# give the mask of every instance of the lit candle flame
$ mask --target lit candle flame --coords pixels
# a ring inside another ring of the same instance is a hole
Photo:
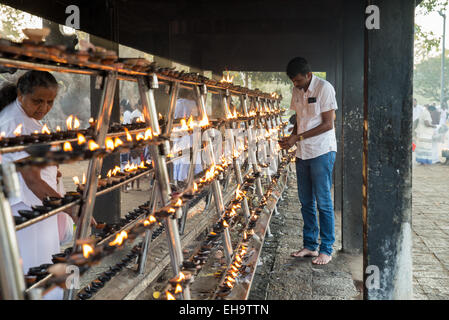
[[[226,228],[230,227],[229,226],[229,224],[225,221],[227,220],[223,220],[223,226]]]
[[[14,131],[15,132],[13,132],[16,137],[21,135],[22,131],[23,124],[22,123],[18,125]]]
[[[175,206],[179,207],[182,206],[182,202],[183,203],[181,198],[179,198],[175,204]]]
[[[181,129],[184,130],[188,130],[188,125],[187,127],[186,119],[184,118],[180,120],[181,125]]]
[[[142,133],[138,133],[136,136],[136,141],[144,140],[144,135]]]
[[[72,130],[72,127],[73,115],[71,115],[67,118],[66,123],[66,125],[68,130]]]
[[[105,146],[107,151],[113,151],[115,147],[115,146],[114,142],[112,138],[107,137],[105,140]]]
[[[78,145],[82,145],[82,144],[86,143],[86,138],[80,133],[77,134]]]
[[[89,124],[91,124],[91,125],[96,121],[92,118],[93,117],[89,118]]]
[[[50,135],[51,133],[47,125],[48,124],[44,124],[44,125],[41,131],[42,134],[46,134]]]
[[[116,148],[121,145],[123,145],[123,144],[122,140],[117,137],[116,136],[114,143],[114,147]]]
[[[63,151],[68,152],[74,151],[73,150],[70,142],[66,141],[65,143],[64,141],[63,147]]]
[[[132,136],[129,132],[127,128],[126,127],[124,128],[126,135],[127,141],[131,142],[133,141]]]
[[[90,151],[94,151],[100,148],[98,144],[94,141],[93,140],[89,140],[88,143],[88,147]]]
[[[61,127],[59,126],[56,127],[56,132],[61,132]]]
[[[234,78],[234,76],[231,77],[229,73],[229,71],[227,71],[227,73],[226,78],[223,74],[222,80],[221,78],[220,83],[232,83]]]
[[[209,126],[209,122],[208,117],[206,113],[204,113],[203,117],[199,124],[201,128],[202,127],[203,128]]]
[[[73,179],[74,184],[78,186],[80,183],[78,176],[74,176]]]
[[[187,123],[187,125],[189,129],[193,129],[194,128],[193,121],[193,116],[191,115],[188,120]]]
[[[74,129],[78,129],[80,127],[80,123],[79,119],[75,116],[74,118],[73,127]]]
[[[87,258],[94,252],[93,248],[89,245],[87,244],[83,244],[82,248],[83,250],[83,255],[86,259]]]
[[[198,191],[198,187],[197,183],[194,182],[193,185],[193,191],[196,192]]]
[[[168,291],[166,291],[167,300],[176,300],[174,296]]]
[[[182,293],[182,288],[181,284],[177,283],[179,284],[176,285],[175,294]]]
[[[115,240],[109,243],[109,246],[118,246],[122,244],[124,240],[128,238],[128,235],[126,231],[123,231],[118,234],[117,233]]]
[[[83,173],[82,182],[83,185],[87,184],[86,183],[86,177],[85,173]]]
[[[145,132],[144,136],[144,140],[146,141],[152,139],[153,137],[151,128],[148,128]]]

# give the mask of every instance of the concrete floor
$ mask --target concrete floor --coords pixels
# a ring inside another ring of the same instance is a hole
[[[426,300],[449,299],[449,194],[449,165],[436,164],[428,166],[414,165],[413,170],[413,216],[412,220],[413,236],[413,286],[415,299]]]

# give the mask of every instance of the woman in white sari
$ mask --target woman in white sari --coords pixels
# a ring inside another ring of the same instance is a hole
[[[36,131],[41,132],[43,126],[40,121],[51,109],[57,94],[58,86],[55,78],[49,72],[35,71],[29,71],[20,77],[16,85],[10,84],[3,87],[0,91],[0,131],[5,133],[5,137],[14,137],[14,131],[21,123],[22,127],[22,134],[28,135]],[[52,255],[60,252],[60,236],[58,230],[58,216],[55,215],[16,232],[22,263],[23,273],[27,273],[29,268],[51,263]],[[19,210],[31,210],[32,206],[42,205],[42,201],[46,196],[62,197],[57,191],[59,174],[56,166],[48,166],[44,168],[28,167],[19,171],[20,199],[10,199],[10,204],[14,215],[18,216]],[[2,162],[11,162],[30,156],[25,152],[3,154]],[[57,288],[45,295],[43,299],[62,299],[63,289]],[[67,216],[64,212],[59,214]]]
[[[419,117],[418,125],[416,130],[417,134],[416,153],[416,161],[421,164],[432,164],[433,152],[433,139],[434,130],[436,126],[432,124],[432,120],[431,115],[427,107],[422,110],[422,111]]]

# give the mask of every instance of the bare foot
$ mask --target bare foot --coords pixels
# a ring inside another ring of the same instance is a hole
[[[329,263],[332,259],[332,256],[327,255],[323,253],[320,253],[318,257],[312,260],[312,264],[320,265],[324,265]]]
[[[302,249],[296,252],[291,253],[291,256],[294,257],[317,257],[318,255],[318,251],[312,251],[305,248]]]

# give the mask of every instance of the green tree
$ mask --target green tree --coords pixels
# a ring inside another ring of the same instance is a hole
[[[425,32],[419,24],[415,24],[415,61],[419,62],[424,60],[428,57],[429,53],[433,50],[439,50],[441,38],[436,36],[433,32]],[[416,11],[417,15],[427,15],[433,12],[440,12],[438,11],[446,12],[446,8],[449,2],[448,0],[423,0],[418,6]]]
[[[440,102],[441,82],[440,84],[441,70],[441,54],[440,56],[429,58],[423,61],[415,66],[414,75],[414,92],[431,101],[438,103]],[[443,100],[446,104],[449,99],[449,88],[445,86],[443,94]],[[444,73],[445,79],[449,79],[449,68],[445,68],[445,72]],[[447,49],[444,57],[447,59],[449,55],[449,51]]]

